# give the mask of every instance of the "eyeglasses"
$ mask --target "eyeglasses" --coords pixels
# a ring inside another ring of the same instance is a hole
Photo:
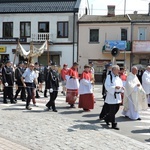
[[[29,67],[33,67],[35,66],[31,66]]]

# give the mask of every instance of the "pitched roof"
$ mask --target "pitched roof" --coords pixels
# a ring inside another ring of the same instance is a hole
[[[53,2],[60,1],[58,2],[65,1],[70,1],[68,0],[0,0],[0,3],[12,3],[25,2]],[[75,0],[70,0],[73,1],[77,1]]]
[[[82,17],[79,21],[79,23],[104,23],[113,22],[111,23],[116,22],[130,22],[129,17],[128,19],[127,15],[123,16],[125,15],[118,15],[110,17],[108,16],[93,15],[86,15]]]
[[[145,21],[149,21],[150,23],[150,15],[146,14],[129,14],[130,19],[133,21],[142,21],[140,22]]]
[[[77,0],[0,0],[0,13],[39,13],[60,12],[73,12],[75,7],[76,3]]]
[[[80,23],[108,23],[123,22],[129,22],[133,21],[134,23],[134,21],[141,22],[149,22],[150,24],[150,15],[146,14],[131,14],[127,15],[116,15],[111,17],[104,15],[106,16],[98,15],[85,15],[77,22]]]

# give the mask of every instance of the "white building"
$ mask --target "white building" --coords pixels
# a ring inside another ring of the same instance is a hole
[[[34,61],[37,61],[42,64],[47,65],[49,59],[54,62],[60,65],[67,63],[70,67],[74,61],[77,61],[77,22],[79,18],[88,13],[89,8],[88,4],[88,0],[68,0],[70,1],[64,0],[0,0],[0,59],[2,62],[6,59],[9,59],[16,64],[24,58],[19,55],[15,58],[15,52],[17,45],[18,39],[25,50],[30,50],[32,42],[34,46],[39,47],[47,40],[49,41],[49,49],[45,51],[42,55],[37,58],[34,58]]]

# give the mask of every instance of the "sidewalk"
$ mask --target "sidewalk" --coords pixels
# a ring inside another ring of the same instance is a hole
[[[29,149],[20,145],[27,145],[30,149],[35,150],[150,150],[149,146],[145,144],[124,136],[116,133],[109,129],[105,129],[99,126],[99,122],[92,124],[78,120],[71,119],[64,116],[60,114],[52,112],[44,112],[43,109],[36,111],[24,111],[26,110],[21,111],[21,107],[17,109],[13,107],[9,108],[2,108],[0,111],[2,124],[1,122],[0,127],[0,136],[4,137],[8,139],[11,139],[16,142],[14,143],[10,141],[0,138],[0,150],[27,150]],[[21,144],[19,145],[15,143],[17,143]]]
[[[5,138],[0,137],[0,150],[31,150],[27,148],[13,142],[12,142],[9,140],[3,139]]]

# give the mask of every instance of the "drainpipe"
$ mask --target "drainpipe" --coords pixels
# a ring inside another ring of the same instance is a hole
[[[130,37],[131,43],[132,45],[133,33],[133,24],[132,20],[128,14],[127,15],[127,16],[131,23],[131,33]],[[131,71],[131,67],[133,63],[132,64],[133,59],[132,48],[131,48],[130,61],[130,69]]]
[[[73,62],[74,64],[74,59],[75,47],[75,12],[74,10],[73,17]]]
[[[77,24],[77,63],[79,60],[79,21]]]
[[[131,71],[131,67],[133,64],[133,57],[132,48],[132,44],[131,46],[131,50],[130,61],[130,69]],[[131,22],[131,44],[134,42],[132,41],[133,39],[133,25],[134,25],[132,21]]]

